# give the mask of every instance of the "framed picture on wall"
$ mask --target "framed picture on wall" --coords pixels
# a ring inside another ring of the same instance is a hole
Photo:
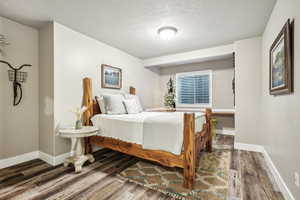
[[[270,49],[270,53],[269,80],[270,78],[269,85],[270,83],[269,89],[271,95],[278,95],[292,93],[293,87],[293,23],[291,24],[289,19],[285,24],[281,31],[273,43]]]
[[[101,67],[101,79],[102,79],[101,83],[102,88],[117,89],[121,89],[122,87],[122,71],[120,68],[109,66],[111,65],[102,64]]]

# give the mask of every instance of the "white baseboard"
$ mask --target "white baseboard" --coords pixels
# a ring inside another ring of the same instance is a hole
[[[262,153],[263,153],[266,160],[267,164],[269,167],[273,176],[274,177],[277,184],[285,199],[286,200],[295,200],[295,199],[291,192],[287,186],[285,182],[279,172],[272,160],[270,156],[264,148]]]
[[[264,147],[260,145],[249,144],[243,143],[234,143],[234,148],[236,149],[248,151],[260,152],[263,153],[264,151]]]
[[[45,162],[46,162],[51,165],[54,165],[54,161],[53,156],[50,155],[40,151],[39,154],[39,158]]]
[[[55,166],[60,164],[63,163],[66,158],[70,157],[72,153],[69,152],[67,153],[62,154],[57,156],[53,156],[46,153],[40,151],[39,154],[39,158],[44,161],[51,165]]]
[[[226,135],[235,136],[235,130],[233,129],[216,129],[216,133],[219,134]]]
[[[55,166],[63,163],[65,159],[71,156],[73,154],[69,152],[67,153],[65,153],[54,157],[54,161],[53,165]]]
[[[20,155],[13,157],[8,158],[0,160],[0,169],[8,167],[19,164],[23,162],[29,161],[34,159],[38,159],[39,157],[39,151],[34,151],[32,152],[31,152]]]
[[[51,165],[55,166],[60,164],[63,163],[65,159],[69,157],[71,155],[70,151],[69,153],[62,154],[57,156],[53,156],[43,152],[39,151],[35,151],[33,152],[27,153],[13,157],[8,158],[0,160],[0,169],[8,167],[22,163],[28,161],[35,159],[40,159]]]
[[[259,145],[248,144],[242,143],[235,143],[234,146],[235,149],[243,150],[248,151],[252,151],[259,152],[263,154],[267,164],[277,184],[285,199],[286,200],[296,200],[287,186],[285,182],[281,176],[278,170],[272,160],[270,156],[263,146]]]

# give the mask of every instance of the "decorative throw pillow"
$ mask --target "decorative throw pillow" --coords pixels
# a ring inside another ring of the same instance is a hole
[[[102,114],[107,114],[107,113],[104,100],[103,96],[101,95],[102,96],[97,96],[95,97],[97,102],[98,102],[99,107]]]
[[[132,99],[134,98],[130,99],[125,99],[123,100],[126,110],[128,114],[136,114],[140,112],[139,107],[137,103],[136,99]]]
[[[138,96],[129,94],[125,94],[125,99],[134,99],[136,102],[139,113],[140,112],[144,111],[143,110],[143,108],[142,107]]]
[[[126,114],[126,111],[123,103],[124,97],[120,94],[103,94],[103,96],[106,112],[107,110],[107,114]]]

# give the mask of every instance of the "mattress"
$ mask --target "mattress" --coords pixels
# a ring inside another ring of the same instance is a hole
[[[181,151],[183,143],[183,117],[184,113],[174,112],[142,112],[137,114],[124,114],[116,115],[100,114],[93,116],[91,120],[94,126],[99,127],[99,135],[102,136],[118,139],[123,141],[142,145],[144,149],[162,150],[170,152],[174,154],[179,155]],[[195,128],[197,132],[202,130],[203,125],[205,122],[205,117],[204,113],[199,112],[195,113],[196,119]]]

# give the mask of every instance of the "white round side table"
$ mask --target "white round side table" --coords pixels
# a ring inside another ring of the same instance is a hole
[[[74,152],[74,155],[68,158],[64,161],[64,165],[65,167],[69,165],[69,164],[73,164],[77,173],[81,172],[83,164],[88,160],[92,163],[92,162],[96,161],[95,160],[92,154],[86,154],[85,156],[85,151],[84,138],[87,137],[96,135],[98,132],[98,128],[97,128],[93,126],[83,126],[82,129],[75,129],[74,127],[70,128],[63,128],[59,130],[59,135],[62,137],[71,139],[71,152]]]

